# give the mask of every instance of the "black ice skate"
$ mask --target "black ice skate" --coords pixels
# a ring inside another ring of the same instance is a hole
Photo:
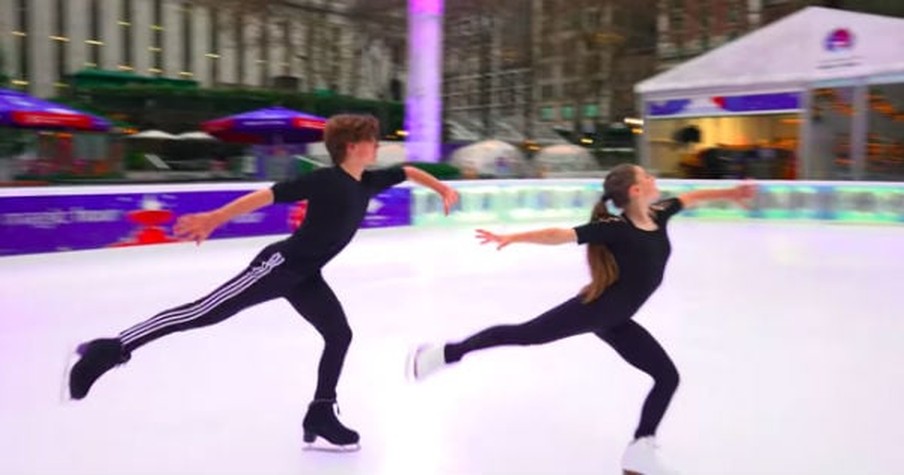
[[[96,380],[109,370],[129,360],[131,355],[126,353],[118,339],[98,339],[79,345],[75,351],[79,359],[69,370],[68,376],[69,398],[79,400],[85,397]]]
[[[358,433],[342,425],[336,415],[338,411],[338,406],[334,400],[314,400],[309,406],[308,411],[303,422],[304,435],[303,440],[307,444],[305,448],[311,450],[340,451],[338,452],[355,451],[359,449],[359,437]],[[313,444],[319,436],[331,445],[324,446]]]

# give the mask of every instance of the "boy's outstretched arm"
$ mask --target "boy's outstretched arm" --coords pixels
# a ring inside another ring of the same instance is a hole
[[[577,235],[575,229],[565,228],[545,228],[525,232],[509,234],[498,234],[478,228],[476,237],[484,244],[492,243],[497,245],[497,249],[501,249],[512,243],[529,243],[547,245],[557,245],[569,243],[573,243],[577,241]]]
[[[188,240],[193,240],[198,244],[205,240],[216,228],[237,216],[250,212],[273,203],[274,196],[270,187],[248,193],[236,199],[217,209],[207,212],[190,214],[179,217],[174,227],[174,232],[179,239]]]
[[[459,196],[455,189],[443,183],[428,173],[415,167],[409,166],[403,166],[403,169],[408,179],[418,184],[429,188],[433,190],[442,197],[444,206],[445,214],[448,215],[450,210],[454,204],[458,202]]]

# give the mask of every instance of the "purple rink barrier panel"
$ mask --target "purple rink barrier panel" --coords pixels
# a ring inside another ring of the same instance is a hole
[[[179,215],[214,209],[243,194],[249,190],[216,190],[212,191],[192,191],[92,194],[53,194],[30,196],[0,196],[0,256],[74,250],[120,247],[175,242],[172,227]],[[289,204],[275,204],[238,217],[215,230],[209,239],[271,235],[288,235],[301,223],[306,212],[307,202]],[[406,226],[411,223],[410,188],[392,188],[371,200],[362,228]]]

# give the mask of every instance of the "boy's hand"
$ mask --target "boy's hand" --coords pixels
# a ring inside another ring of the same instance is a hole
[[[445,215],[449,214],[452,207],[458,202],[459,198],[457,191],[453,188],[449,186],[445,186],[439,194],[442,197]]]
[[[219,224],[213,212],[200,213],[190,214],[179,217],[174,227],[174,231],[177,238],[181,240],[194,240],[198,246],[206,239]]]

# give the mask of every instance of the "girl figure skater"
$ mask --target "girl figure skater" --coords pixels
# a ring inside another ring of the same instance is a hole
[[[338,115],[328,119],[324,133],[324,142],[335,165],[249,193],[215,210],[180,217],[174,228],[178,237],[201,243],[218,227],[236,217],[275,202],[290,203],[307,199],[308,209],[304,222],[292,235],[261,250],[242,272],[206,296],[195,301],[162,312],[121,332],[116,337],[95,339],[79,346],[77,352],[80,358],[69,371],[68,385],[71,399],[83,399],[97,380],[109,370],[129,360],[134,351],[165,336],[222,322],[246,308],[282,297],[321,334],[324,340],[314,397],[303,420],[304,441],[312,444],[319,436],[340,449],[357,449],[359,434],[344,426],[334,412],[336,389],[352,334],[340,302],[322,276],[321,269],[348,245],[365,217],[370,200],[382,191],[408,179],[432,189],[441,196],[447,213],[458,199],[457,192],[425,172],[409,166],[372,170],[365,169],[375,163],[380,127],[374,116]]]
[[[674,364],[655,338],[632,318],[661,283],[671,250],[667,227],[670,218],[683,209],[706,200],[731,200],[742,203],[754,197],[755,186],[747,184],[724,190],[698,190],[660,201],[655,179],[639,166],[624,164],[613,169],[604,180],[604,194],[593,209],[590,223],[572,228],[551,228],[512,234],[497,234],[480,229],[476,233],[482,244],[493,243],[500,249],[514,243],[528,243],[554,245],[571,243],[586,244],[591,280],[577,295],[534,319],[521,324],[493,326],[477,333],[460,342],[436,346],[424,345],[415,350],[410,359],[409,373],[418,381],[448,365],[459,362],[467,353],[503,345],[539,345],[590,332],[607,343],[630,364],[651,376],[655,382],[645,401],[633,440],[624,452],[622,465],[625,475],[656,475],[667,472],[655,456],[655,434],[680,380]],[[619,215],[611,215],[606,204],[610,201],[624,212]]]

